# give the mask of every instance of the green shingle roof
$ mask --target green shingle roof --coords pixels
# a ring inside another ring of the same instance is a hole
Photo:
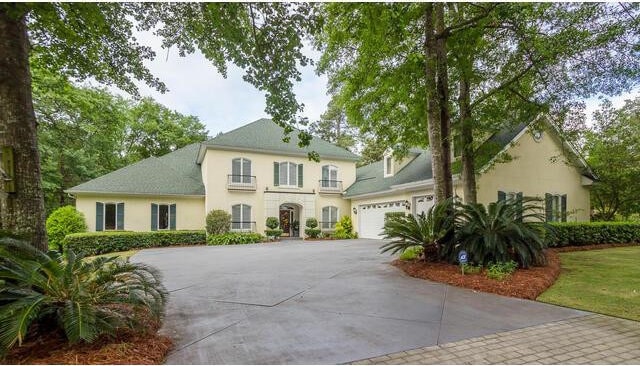
[[[151,157],[107,174],[69,189],[65,192],[72,193],[111,193],[134,194],[165,195],[205,195],[205,190],[202,180],[200,165],[196,164],[196,157],[201,143],[194,143],[160,157]]]
[[[432,163],[431,154],[428,149],[411,149],[410,153],[415,156],[411,161],[391,177],[384,177],[383,166],[383,160],[358,168],[356,172],[356,181],[345,191],[345,198],[366,194],[381,192],[391,189],[392,186],[422,181],[427,180],[432,178]],[[521,124],[511,128],[506,129],[494,134],[478,148],[478,166],[482,166],[511,142],[528,124]],[[453,166],[454,171],[460,169]]]
[[[289,135],[291,140],[287,143],[282,141],[284,134],[284,129],[275,123],[270,119],[260,119],[258,120],[209,140],[203,143],[204,146],[223,149],[228,148],[262,152],[279,153],[293,155],[307,156],[309,152],[315,151],[319,154],[320,158],[356,161],[361,158],[357,155],[352,153],[345,149],[316,137],[314,137],[308,147],[300,148],[298,145],[299,140],[297,136],[299,130],[295,130]]]

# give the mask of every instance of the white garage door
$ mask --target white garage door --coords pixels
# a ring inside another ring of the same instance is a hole
[[[395,202],[371,203],[373,204],[360,205],[358,209],[359,223],[359,228],[358,233],[360,238],[383,239],[382,233],[384,225],[385,213],[390,212],[405,212],[405,201],[393,201]]]
[[[424,214],[426,215],[428,211],[434,204],[434,199],[433,195],[428,195],[426,196],[418,196],[413,198],[414,214],[417,215]]]

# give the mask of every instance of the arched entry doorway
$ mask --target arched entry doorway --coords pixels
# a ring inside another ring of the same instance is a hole
[[[296,204],[290,203],[286,203],[279,206],[279,215],[280,227],[283,231],[282,236],[287,237],[300,237],[300,218],[301,206]]]

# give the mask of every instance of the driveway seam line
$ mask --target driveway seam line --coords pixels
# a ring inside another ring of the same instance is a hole
[[[445,285],[444,288],[444,293],[441,308],[442,306],[441,312],[440,319],[438,327],[438,333],[436,341],[436,345],[440,345],[440,340],[442,325],[443,322],[446,303],[446,300],[449,286]]]
[[[185,349],[207,338],[225,330],[245,320],[246,319],[242,319],[237,321],[236,321],[220,329],[208,334],[203,337],[174,350],[170,353],[172,354]]]

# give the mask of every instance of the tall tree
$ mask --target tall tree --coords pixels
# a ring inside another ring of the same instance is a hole
[[[32,102],[29,66],[30,49],[41,65],[53,72],[79,79],[91,77],[102,83],[115,85],[133,94],[137,92],[134,80],[141,80],[163,92],[167,88],[144,66],[144,60],[155,57],[153,51],[137,43],[132,34],[135,20],[140,30],[152,30],[163,39],[163,47],[177,47],[182,55],[199,49],[224,76],[229,61],[246,70],[244,79],[266,93],[267,112],[290,133],[302,106],[296,101],[292,83],[301,79],[298,67],[310,61],[302,52],[302,38],[316,27],[313,5],[284,3],[38,3],[3,3],[0,8],[0,146],[12,147],[16,164],[13,179],[17,191],[1,196],[0,227],[28,236],[34,245],[46,251],[47,246],[44,228],[44,210],[36,132],[36,122]],[[302,133],[300,137],[308,144],[311,135]]]
[[[594,129],[587,132],[585,150],[588,155],[587,161],[594,170],[599,179],[593,185],[591,198],[592,206],[595,210],[595,217],[602,220],[614,220],[618,214],[627,217],[631,215],[640,213],[640,192],[637,187],[640,180],[640,96],[628,101],[621,108],[615,109],[609,101],[602,102],[601,109],[594,113]]]
[[[320,116],[320,120],[309,123],[309,133],[322,139],[333,143],[348,150],[352,151],[355,149],[357,141],[356,140],[357,132],[353,127],[349,125],[343,109],[338,106],[336,102],[332,99],[327,106],[327,110]]]

